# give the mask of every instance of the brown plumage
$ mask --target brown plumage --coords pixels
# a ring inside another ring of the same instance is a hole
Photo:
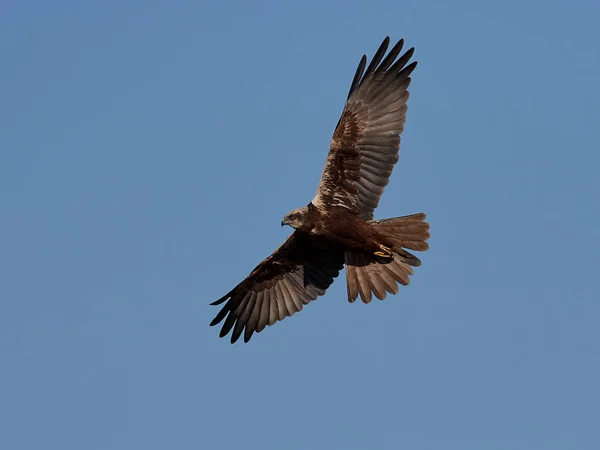
[[[243,334],[245,343],[257,332],[293,314],[325,292],[345,265],[346,269],[348,300],[353,303],[359,295],[364,303],[369,303],[373,296],[383,300],[388,293],[397,294],[399,285],[407,285],[415,267],[421,264],[419,259],[405,249],[423,251],[428,249],[429,226],[423,213],[383,220],[373,220],[373,214],[398,159],[400,140],[406,118],[408,89],[416,62],[407,65],[413,53],[413,47],[399,57],[403,44],[401,39],[385,56],[390,40],[386,37],[366,69],[366,55],[362,57],[351,85],[346,104],[331,141],[329,153],[316,195],[307,206],[291,211],[281,223],[295,228],[294,233],[270,256],[258,265],[246,279],[212,305],[225,304],[212,322],[211,327],[224,321],[220,334],[220,338],[231,332],[232,344]]]

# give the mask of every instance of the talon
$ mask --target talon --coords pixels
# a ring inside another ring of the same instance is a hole
[[[379,244],[379,247],[381,251],[378,251],[374,252],[374,255],[381,257],[388,258],[393,256],[391,249],[381,244]]]

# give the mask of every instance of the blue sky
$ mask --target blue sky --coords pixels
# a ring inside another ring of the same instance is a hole
[[[343,449],[599,449],[600,359],[598,260],[600,252],[599,157],[600,87],[599,2],[408,1],[200,2],[4,2],[0,10],[0,274],[0,448],[12,449]],[[278,225],[285,212],[308,203],[316,190],[330,139],[360,55],[372,55],[386,34],[415,46],[419,66],[414,74],[400,161],[377,211],[380,218],[425,211],[432,226],[431,248],[408,288],[382,302],[347,304],[343,274],[323,298],[244,344],[231,345],[207,325],[218,309],[207,304],[231,289],[290,233]]]

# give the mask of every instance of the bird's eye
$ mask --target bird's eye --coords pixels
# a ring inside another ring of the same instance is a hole
[[[289,218],[292,220],[295,220],[296,219],[296,215],[294,214],[290,214]]]

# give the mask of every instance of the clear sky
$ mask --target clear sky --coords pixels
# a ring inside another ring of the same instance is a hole
[[[151,2],[4,1],[0,12],[0,448],[14,450],[195,449],[552,450],[600,448],[600,287],[600,154],[600,4],[596,1],[322,1]],[[343,274],[323,297],[289,319],[233,346],[207,325],[219,308],[207,305],[238,283],[291,232],[279,226],[285,212],[306,204],[314,195],[333,130],[361,54],[372,55],[386,34],[415,46],[417,61],[399,163],[376,213],[381,218],[425,211],[432,226],[431,247],[408,287],[383,302],[347,304]]]

